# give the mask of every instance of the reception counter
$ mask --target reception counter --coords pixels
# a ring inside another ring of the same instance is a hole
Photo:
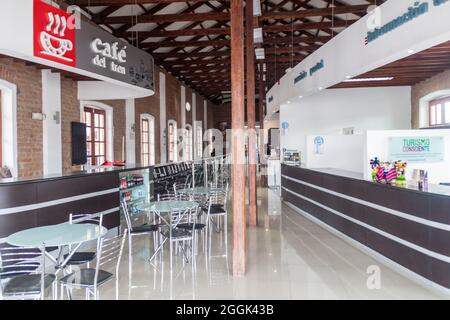
[[[73,172],[67,174],[25,178],[0,179],[0,244],[10,234],[29,228],[66,222],[70,214],[91,213],[104,214],[104,226],[110,229],[120,226],[120,177],[128,172],[145,171],[150,175],[147,179],[151,180],[152,167],[146,167],[134,165],[122,167],[115,167]]]
[[[299,167],[282,165],[282,199],[311,218],[316,219],[349,238],[370,249],[432,283],[446,290],[450,289],[450,187],[430,185],[427,191],[422,191],[412,188],[402,188],[374,183],[363,179],[362,175],[343,171],[329,169],[315,170]]]

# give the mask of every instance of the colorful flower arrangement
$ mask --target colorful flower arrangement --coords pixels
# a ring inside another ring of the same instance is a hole
[[[375,182],[393,185],[400,187],[405,187],[407,183],[405,175],[407,164],[406,162],[400,160],[393,163],[391,162],[383,162],[376,157],[370,161],[370,165],[372,170],[372,180]]]

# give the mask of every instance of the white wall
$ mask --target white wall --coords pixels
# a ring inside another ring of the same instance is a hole
[[[364,156],[365,134],[358,134],[356,135],[332,135],[320,136],[324,139],[324,143],[320,148],[320,153],[316,153],[316,148],[314,141],[317,136],[316,135],[308,136],[306,148],[307,152],[306,157],[306,167],[311,168],[332,168],[360,173],[364,173]]]
[[[42,113],[46,115],[46,117],[43,121],[43,171],[45,175],[52,174],[62,174],[62,146],[61,123],[61,77],[59,73],[52,73],[51,70],[42,70]]]
[[[0,79],[0,87],[1,95],[0,93],[1,105],[1,114],[0,121],[2,121],[1,129],[2,131],[1,137],[2,137],[1,145],[2,151],[2,161],[1,165],[7,166],[10,170],[13,177],[17,177],[18,175],[17,127],[17,89],[16,85]]]
[[[444,162],[434,163],[408,163],[406,173],[406,178],[410,179],[412,175],[413,169],[419,169],[428,170],[429,183],[436,184],[443,182],[450,182],[450,130],[444,130],[406,130],[384,131],[367,131],[367,140],[365,162],[365,170],[364,174],[367,179],[371,179],[370,163],[370,159],[377,157],[381,160],[386,161],[390,161],[403,160],[401,159],[388,159],[389,155],[389,137],[425,137],[440,136],[444,137],[445,153],[444,158]]]
[[[412,54],[450,40],[450,0],[437,6],[433,0],[426,0],[419,3],[427,2],[429,6],[429,11],[393,30],[367,45],[364,43],[370,26],[373,26],[374,15],[367,15],[350,26],[294,67],[292,73],[286,73],[267,93],[267,98],[274,97],[267,105],[268,112],[275,110],[283,103],[300,95],[307,96],[319,92],[319,87],[328,88],[341,82],[348,76],[353,77],[375,69],[408,56]],[[409,7],[413,7],[417,0],[388,0],[381,5],[377,11],[377,15],[380,19],[380,25],[384,25],[407,12]],[[295,83],[294,79],[303,71],[307,71],[321,60],[324,60],[324,68],[303,80]]]
[[[135,99],[128,99],[124,102],[126,102],[126,134],[125,132],[126,140],[126,163],[136,163],[136,152],[135,148],[136,144],[135,135],[136,137],[135,126]]]
[[[335,89],[324,90],[317,94],[303,99],[297,99],[290,104],[282,105],[280,116],[280,123],[289,122],[289,129],[285,132],[281,131],[281,148],[301,150],[303,161],[305,161],[306,137],[310,135],[334,135],[341,134],[343,128],[354,127],[357,134],[369,130],[411,129],[411,87],[387,87],[382,88]]]

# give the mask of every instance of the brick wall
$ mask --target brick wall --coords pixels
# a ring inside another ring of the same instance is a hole
[[[190,124],[193,125],[192,117],[193,115],[193,105],[194,105],[192,97],[192,91],[190,88],[186,87],[186,103],[189,102],[191,106],[191,110],[189,111],[186,110],[186,124]]]
[[[155,148],[156,152],[155,159],[156,163],[160,163],[161,156],[159,151],[160,149],[160,96],[158,91],[152,96],[143,98],[135,100],[135,124],[136,162],[140,164],[141,140],[140,133],[141,129],[140,122],[140,115],[145,113],[151,115],[155,117]],[[155,88],[159,88],[159,69],[155,67]]]
[[[41,175],[43,172],[43,128],[42,121],[32,120],[31,116],[33,112],[42,112],[42,86],[41,71],[35,67],[27,66],[23,61],[16,61],[11,58],[0,58],[0,79],[13,83],[17,86],[17,121],[18,143],[18,159],[19,165],[18,172],[20,177]]]
[[[204,98],[200,96],[197,93],[196,98],[196,104],[197,108],[196,113],[196,121],[202,121],[202,126],[203,128],[204,116]]]
[[[419,83],[419,84],[412,86],[411,96],[412,100],[411,102],[412,106],[412,110],[411,117],[412,115],[411,124],[413,129],[418,129],[420,126],[420,121],[419,117],[420,113],[419,109],[420,103],[420,99],[426,96],[431,93],[441,90],[450,90],[450,70],[447,70],[433,77]]]
[[[31,112],[42,112],[42,95],[41,70],[35,67],[27,65],[22,61],[17,61],[10,58],[0,58],[0,79],[16,84],[18,91],[17,101],[18,105],[17,111],[18,123],[18,144],[19,176],[34,176],[43,174],[43,132],[42,121],[31,120]],[[80,168],[71,166],[71,122],[80,122],[80,103],[77,97],[77,82],[61,76],[61,111],[62,159],[63,173]],[[156,162],[160,163],[160,128],[159,109],[160,105],[159,92],[157,91],[153,96],[140,99],[136,99],[135,122],[136,162],[140,162],[140,116],[143,112],[155,116],[155,126]],[[121,160],[122,150],[122,138],[125,134],[126,124],[125,100],[108,100],[100,102],[113,107],[114,129],[114,160]],[[180,126],[181,120],[181,107],[181,84],[169,74],[166,73],[166,120],[175,119]],[[216,127],[216,115],[217,108],[208,102],[208,128]],[[204,121],[203,112],[203,97],[197,95],[197,121]],[[159,90],[159,72],[166,72],[156,67],[155,72],[155,87]],[[186,87],[186,101],[193,105],[191,88]],[[192,124],[192,111],[186,111],[186,123]]]
[[[176,79],[175,79],[167,75],[166,80],[166,117],[167,121],[170,120],[175,120],[178,124],[181,122],[180,99],[181,101],[181,90],[179,84]]]

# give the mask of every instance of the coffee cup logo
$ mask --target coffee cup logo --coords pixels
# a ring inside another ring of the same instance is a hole
[[[71,14],[47,4],[39,0],[34,0],[34,55],[38,57],[72,66],[75,66],[76,55],[75,50],[75,28],[71,27]]]

